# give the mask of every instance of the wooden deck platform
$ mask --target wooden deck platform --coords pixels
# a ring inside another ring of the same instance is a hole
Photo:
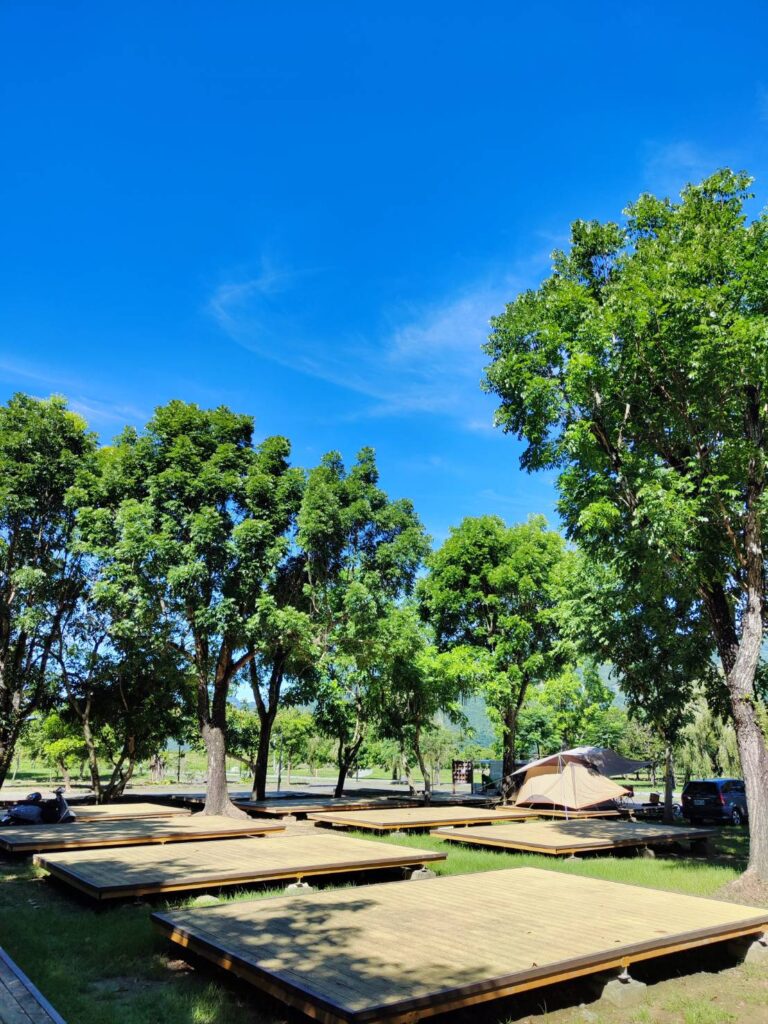
[[[212,889],[232,885],[244,885],[276,880],[299,880],[305,877],[414,866],[445,859],[445,854],[377,843],[345,836],[327,835],[318,832],[265,839],[235,839],[178,844],[160,854],[151,846],[36,855],[34,861],[62,881],[99,900],[198,889]]]
[[[530,852],[560,856],[630,847],[645,847],[671,843],[700,841],[716,834],[716,830],[683,826],[669,826],[645,822],[594,820],[528,822],[513,826],[501,825],[488,828],[458,829],[441,827],[433,831],[434,835],[446,840],[462,843],[525,852]]]
[[[187,816],[191,814],[191,810],[185,807],[177,806],[169,806],[157,803],[147,802],[126,802],[110,804],[77,806],[73,809],[77,820],[82,822],[91,821],[132,819],[156,817]]]
[[[5,952],[0,948],[0,1023],[5,1024],[65,1024],[64,1020]]]
[[[285,799],[259,801],[245,800],[233,800],[236,806],[253,814],[270,817],[282,817],[293,816],[299,819],[305,818],[312,813],[322,812],[362,810],[371,810],[381,807],[392,808],[413,806],[413,801],[406,799],[400,801],[383,795],[382,797],[339,797],[311,797],[304,799]]]
[[[396,808],[386,807],[376,808],[369,811],[338,811],[310,813],[308,818],[317,823],[333,825],[338,827],[380,831],[420,829],[434,828],[441,825],[476,825],[539,818],[539,813],[516,807],[485,808],[481,807],[429,805],[430,806]]]
[[[58,850],[174,843],[201,840],[223,839],[240,836],[254,836],[283,832],[286,828],[283,824],[252,819],[245,820],[198,814],[175,818],[148,818],[92,821],[67,825],[0,827],[0,851],[18,854]]]
[[[212,908],[153,914],[154,925],[171,940],[224,967],[325,1024],[413,1021],[435,1014],[681,950],[744,935],[761,934],[768,926],[768,910],[536,869],[524,868],[487,873],[446,876],[416,883],[393,883],[311,894],[299,900],[282,898],[232,903]]]

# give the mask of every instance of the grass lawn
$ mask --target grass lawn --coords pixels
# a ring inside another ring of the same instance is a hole
[[[0,862],[0,943],[71,1024],[268,1024],[304,1020],[202,963],[196,968],[177,958],[150,928],[148,904],[126,904],[97,911],[46,880],[27,862]],[[723,955],[699,951],[633,970],[633,974],[652,983],[646,1004],[637,1011],[619,1013],[591,1003],[594,997],[585,983],[561,986],[440,1020],[457,1024],[523,1021],[533,1024],[730,1024],[768,1024],[768,969],[734,964],[722,970]],[[744,863],[747,839],[743,830],[724,829],[708,860],[670,856],[647,859],[632,857],[594,857],[576,861],[463,848],[426,836],[370,837],[379,842],[446,850],[449,860],[435,867],[441,874],[483,871],[525,865],[710,897],[737,876]],[[238,892],[227,898],[269,897],[273,892]],[[184,901],[156,902],[156,907],[184,905]]]

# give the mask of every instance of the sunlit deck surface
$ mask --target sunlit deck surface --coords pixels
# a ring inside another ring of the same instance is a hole
[[[157,803],[145,802],[125,802],[111,804],[78,806],[73,808],[77,820],[82,822],[91,821],[113,820],[179,816],[187,816],[191,814],[190,808],[175,806],[168,806]]]
[[[4,951],[0,948],[0,1023],[5,1024],[65,1024],[64,1020]]]
[[[412,806],[414,802],[405,798],[400,801],[385,795],[380,797],[312,797],[305,799],[285,799],[260,801],[244,800],[234,800],[235,805],[253,814],[275,817],[293,816],[303,818],[312,813],[328,811],[369,810],[381,807],[391,808]]]
[[[56,825],[6,827],[0,829],[0,849],[16,854],[57,850],[171,843],[219,839],[241,836],[253,836],[284,831],[285,826],[279,823],[196,814],[179,817],[108,820]]]
[[[522,806],[518,808],[529,812],[530,818],[560,819],[571,820],[594,819],[616,819],[620,817],[622,812],[618,809],[568,810],[558,808],[536,807],[526,807]]]
[[[564,856],[587,852],[632,847],[643,847],[687,841],[699,841],[716,834],[716,830],[681,826],[672,826],[643,822],[592,820],[528,822],[512,826],[508,825],[470,829],[438,828],[432,833],[445,840],[487,847],[496,847],[509,850]]]
[[[737,936],[759,934],[768,926],[768,910],[530,868],[523,868],[315,893],[303,898],[237,902],[211,908],[153,914],[154,925],[171,940],[225,968],[325,1024],[410,1021],[584,975]]]
[[[442,825],[473,825],[507,821],[522,820],[540,816],[537,812],[515,807],[504,807],[490,808],[462,806],[429,805],[417,807],[410,806],[401,808],[382,807],[366,811],[338,811],[310,813],[308,818],[316,823],[329,824],[339,827],[381,831],[433,828]]]
[[[98,900],[198,889],[207,889],[277,880],[295,880],[313,876],[344,874],[421,865],[445,859],[445,854],[373,842],[345,836],[310,833],[261,839],[235,839],[177,844],[161,853],[153,846],[137,846],[129,848],[35,855],[35,863],[47,869],[53,876]]]

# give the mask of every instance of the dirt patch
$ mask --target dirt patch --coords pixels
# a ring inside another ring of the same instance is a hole
[[[768,883],[759,879],[750,872],[745,872],[743,875],[719,889],[715,894],[717,898],[732,902],[760,906],[768,906]]]
[[[88,983],[88,989],[99,995],[114,995],[118,996],[150,991],[163,985],[163,981],[150,979],[138,976],[117,976],[98,980]]]

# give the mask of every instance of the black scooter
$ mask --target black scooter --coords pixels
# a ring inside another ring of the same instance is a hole
[[[0,825],[26,825],[49,824],[62,824],[74,822],[76,817],[63,796],[64,787],[59,787],[54,791],[55,795],[53,799],[43,799],[42,793],[34,792],[28,795],[25,799],[14,804],[5,810],[0,818]]]

